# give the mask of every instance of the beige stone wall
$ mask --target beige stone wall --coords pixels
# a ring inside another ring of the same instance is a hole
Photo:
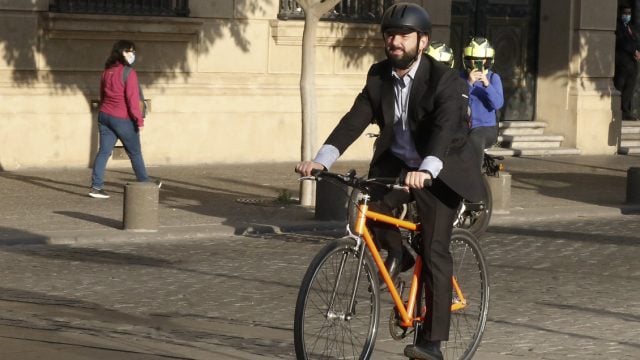
[[[90,165],[97,148],[97,129],[93,105],[97,101],[100,72],[113,42],[121,38],[134,39],[139,49],[136,65],[151,109],[142,138],[146,161],[150,165],[226,162],[291,161],[299,159],[301,126],[299,89],[300,51],[303,21],[281,21],[277,19],[279,2],[275,0],[192,0],[190,18],[163,18],[54,14],[48,13],[49,0],[0,0],[0,168],[5,170],[29,167],[85,167]],[[616,104],[619,94],[612,88],[615,3],[590,0],[553,1],[541,0],[541,13],[537,118],[550,124],[549,132],[565,134],[567,146],[576,146],[586,154],[614,153],[617,139]],[[321,22],[316,47],[319,115],[317,144],[322,142],[362,88],[368,67],[383,55],[377,25]],[[434,38],[448,39],[451,1],[415,0],[430,10],[434,25]],[[344,154],[343,159],[368,160],[373,140],[364,137]],[[111,161],[109,166],[129,166],[128,161]]]
[[[281,21],[277,19],[279,2],[275,0],[190,0],[190,18],[163,18],[54,14],[48,13],[48,0],[0,0],[0,141],[0,167],[6,170],[29,167],[85,167],[90,165],[97,148],[96,112],[91,106],[97,101],[100,72],[113,42],[121,38],[133,39],[139,48],[137,66],[146,96],[151,102],[151,110],[142,137],[145,160],[151,165],[227,162],[294,161],[299,159],[301,126],[299,89],[300,51],[303,21]],[[338,120],[350,107],[355,96],[362,88],[368,67],[383,55],[377,25],[349,24],[323,22],[319,30],[316,49],[319,116],[317,143],[321,144]],[[448,39],[451,0],[415,0],[430,10],[434,25],[434,38]],[[364,136],[344,154],[343,159],[369,160],[373,140]],[[109,162],[110,167],[129,166],[128,160]],[[578,137],[576,116],[566,115],[575,122],[569,129]],[[569,81],[565,82],[564,100],[570,98]],[[579,98],[592,105],[591,101],[581,91]]]
[[[89,166],[97,148],[97,128],[91,104],[97,101],[100,72],[113,42],[121,38],[133,39],[139,50],[136,64],[146,96],[151,102],[151,110],[142,137],[145,159],[149,165],[225,162],[292,161],[300,157],[300,115],[299,80],[302,21],[277,21],[278,4],[277,0],[191,1],[191,17],[187,19],[56,14],[48,14],[48,1],[2,0],[0,4],[0,87],[0,167],[6,170],[29,167],[64,167]],[[317,81],[319,108],[318,143],[322,142],[333,126],[350,106],[355,96],[363,86],[366,70],[381,55],[376,26],[322,23],[317,48]],[[344,159],[369,159],[373,140],[364,137],[345,154]],[[111,161],[109,166],[129,166],[128,161]]]

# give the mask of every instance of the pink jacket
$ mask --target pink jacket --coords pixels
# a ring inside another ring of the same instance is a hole
[[[122,80],[124,67],[122,64],[117,64],[103,71],[101,82],[101,93],[100,98],[101,102],[100,111],[114,117],[133,120],[140,129],[144,126],[144,119],[140,107],[140,97],[138,83],[137,73],[132,69],[128,76],[126,83],[126,87]]]

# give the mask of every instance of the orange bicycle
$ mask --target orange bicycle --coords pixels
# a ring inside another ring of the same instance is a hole
[[[393,225],[405,230],[408,243],[418,254],[421,241],[419,223],[377,213],[368,209],[369,193],[374,186],[382,186],[391,189],[399,188],[394,179],[364,179],[355,177],[355,170],[343,175],[326,171],[313,172],[313,176],[302,179],[333,179],[360,191],[359,213],[354,234],[347,225],[348,236],[332,241],[322,248],[309,265],[298,293],[294,322],[294,342],[297,359],[369,359],[372,355],[378,330],[380,302],[379,272],[387,287],[394,304],[390,317],[389,327],[392,338],[400,341],[412,334],[413,342],[426,312],[421,278],[422,258],[417,255],[410,285],[406,295],[404,283],[394,284],[381,256],[365,223],[366,219]],[[442,351],[445,359],[471,359],[479,345],[486,324],[489,301],[489,284],[485,259],[474,235],[463,229],[453,229],[450,247],[454,268],[449,342],[442,342]]]

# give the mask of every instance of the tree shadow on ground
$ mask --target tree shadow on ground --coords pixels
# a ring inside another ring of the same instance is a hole
[[[614,235],[603,233],[592,233],[569,231],[564,231],[537,229],[530,228],[503,226],[496,226],[492,225],[488,231],[492,234],[511,235],[516,235],[530,237],[536,237],[548,239],[567,240],[579,242],[587,242],[597,244],[607,244],[621,246],[634,246],[638,244],[640,236]]]
[[[590,204],[602,205],[614,207],[619,207],[623,204],[624,200],[626,185],[625,178],[613,175],[565,173],[542,173],[538,174],[526,173],[512,173],[512,188],[533,190],[539,194],[549,197],[568,200]]]

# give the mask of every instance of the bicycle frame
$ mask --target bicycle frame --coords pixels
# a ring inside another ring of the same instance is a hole
[[[421,225],[369,210],[368,207],[369,195],[364,195],[362,201],[358,207],[359,213],[355,228],[357,230],[355,235],[364,240],[366,246],[370,251],[395,304],[401,319],[400,326],[410,328],[414,326],[414,322],[422,322],[425,318],[421,316],[414,317],[409,314],[415,314],[416,300],[418,297],[418,292],[422,270],[422,258],[420,254],[417,256],[411,282],[408,301],[406,307],[392,280],[381,256],[373,240],[371,233],[365,224],[367,219],[396,226],[411,231],[421,231]],[[466,301],[454,275],[452,279],[453,287],[459,301],[451,305],[451,311],[460,310],[466,308]]]

